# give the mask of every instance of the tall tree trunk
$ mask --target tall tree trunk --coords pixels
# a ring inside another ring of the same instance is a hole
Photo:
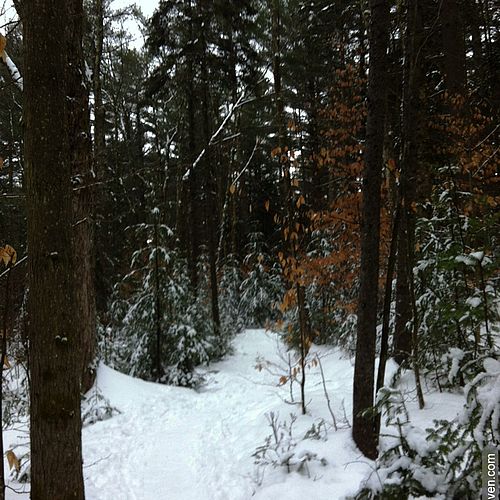
[[[409,216],[407,212],[407,208],[403,206],[401,217],[402,221],[398,228],[397,237],[398,241],[397,266],[396,299],[395,329],[394,333],[393,346],[394,358],[399,365],[407,361],[411,352],[411,328],[409,325],[411,318],[410,298],[409,293],[411,265],[409,261],[410,252],[409,245],[409,240],[410,236],[409,231],[410,227],[413,228],[413,224],[408,220]]]
[[[217,192],[221,193],[220,200],[221,204],[220,211],[221,215],[219,229],[219,240],[217,252],[217,261],[219,265],[224,262],[227,256],[231,254],[236,255],[237,250],[235,229],[236,223],[235,219],[236,211],[236,198],[229,188],[231,184],[240,159],[241,140],[235,138],[231,146],[227,167],[224,170],[224,175],[220,175],[220,180]],[[225,29],[228,37],[228,52],[229,76],[232,104],[236,103],[238,98],[237,55],[236,46],[234,42],[234,15],[227,16]],[[235,130],[239,130],[240,126],[240,114],[236,113],[236,125]]]
[[[202,230],[200,218],[199,187],[199,176],[196,168],[191,168],[193,163],[193,154],[196,148],[195,133],[194,93],[194,85],[190,83],[188,93],[188,138],[189,150],[187,154],[188,162],[188,167],[190,170],[188,184],[188,209],[189,217],[186,222],[189,228],[190,253],[188,263],[191,285],[192,289],[196,290],[198,283],[198,275],[197,264],[199,260],[200,252],[200,234]]]
[[[272,35],[272,63],[273,81],[275,97],[275,124],[278,134],[278,147],[283,149],[286,145],[286,131],[284,105],[282,87],[281,36],[281,0],[270,0],[271,17],[272,21],[271,29]],[[282,152],[277,156],[280,158],[279,165],[281,200],[286,204],[287,196],[287,186],[290,180],[285,178],[285,173],[284,168],[285,162],[281,161]]]
[[[198,168],[191,168],[196,157],[196,136],[195,65],[195,55],[192,48],[186,55],[187,77],[186,95],[187,107],[187,144],[188,148],[184,155],[186,166],[189,170],[189,177],[187,183],[186,197],[187,205],[185,224],[188,228],[189,255],[188,259],[188,266],[191,287],[194,293],[198,285],[198,271],[197,266],[200,255],[200,237],[202,230],[201,210],[199,196],[199,186],[200,182]],[[188,0],[187,14],[188,20],[189,40],[194,41],[197,34],[193,21],[193,10],[192,1]]]
[[[93,77],[94,109],[94,169],[97,176],[102,177],[102,167],[104,159],[105,149],[105,110],[103,105],[102,90],[102,62],[104,34],[104,9],[103,0],[94,0],[94,10],[96,18],[95,35],[95,47]]]
[[[93,26],[94,44],[94,54],[92,82],[94,103],[93,142],[93,172],[97,182],[94,190],[96,222],[95,254],[101,256],[107,255],[109,251],[106,247],[106,238],[101,233],[99,226],[103,221],[104,200],[106,199],[104,184],[99,184],[105,180],[105,150],[106,146],[105,129],[105,109],[103,104],[102,85],[102,65],[104,34],[104,7],[103,0],[93,0],[93,6],[95,17],[95,26]],[[100,311],[106,310],[110,290],[107,280],[109,275],[106,271],[107,259],[103,258],[95,258],[95,267],[96,308]]]
[[[204,202],[205,223],[207,234],[208,253],[209,261],[210,285],[211,309],[215,335],[220,334],[220,319],[218,297],[217,264],[217,244],[218,222],[217,183],[217,173],[214,165],[216,161],[212,146],[210,144],[212,132],[210,125],[210,117],[209,108],[210,102],[209,79],[206,61],[207,57],[204,57],[201,63],[202,95],[203,95],[202,109],[204,142],[206,145],[206,153],[203,163],[205,178],[204,186],[205,190]],[[208,50],[204,30],[209,22],[205,22],[200,31],[204,47],[204,53],[208,55]],[[207,18],[211,15],[208,11]]]
[[[391,306],[392,298],[392,287],[394,271],[396,261],[397,243],[397,238],[401,209],[399,201],[396,206],[391,235],[391,239],[387,267],[383,306],[382,327],[380,346],[379,364],[378,369],[376,385],[376,393],[384,386],[385,380],[385,372],[388,355],[388,345],[390,325]],[[380,429],[379,424],[376,429]]]
[[[154,360],[154,370],[157,382],[158,380],[159,382],[163,374],[161,341],[162,333],[162,318],[163,314],[161,301],[160,288],[160,273],[159,250],[159,238],[158,234],[159,214],[155,214],[153,223],[154,227],[155,263],[155,281],[154,285],[155,301],[155,325],[156,329],[155,336],[155,346],[151,356]]]
[[[407,26],[405,50],[405,58],[403,98],[403,136],[401,156],[400,197],[401,209],[397,248],[396,317],[393,347],[395,360],[400,364],[408,360],[412,349],[412,330],[410,323],[412,316],[410,289],[411,285],[414,255],[415,224],[414,204],[417,196],[416,183],[420,172],[418,131],[420,127],[421,113],[421,89],[423,68],[424,40],[422,15],[422,5],[418,2],[408,2],[407,11]]]
[[[365,416],[361,413],[373,407],[374,389],[374,376],[379,266],[381,179],[383,160],[384,129],[386,110],[386,90],[387,56],[389,21],[389,6],[387,0],[370,0],[371,15],[370,28],[370,52],[368,94],[368,113],[366,131],[366,148],[363,184],[362,226],[361,233],[361,267],[358,309],[357,337],[353,395],[353,437],[356,444],[364,455],[373,459],[377,457],[377,441],[376,418],[369,416]]]
[[[280,0],[272,0],[271,6],[273,65],[273,74],[275,97],[276,121],[278,140],[278,145],[280,152],[278,156],[281,173],[281,197],[284,208],[283,213],[284,253],[290,256],[298,267],[298,258],[297,253],[298,247],[297,240],[292,239],[292,234],[295,230],[295,220],[293,194],[292,190],[289,158],[287,152],[287,138],[285,122],[285,113],[282,86],[282,61],[280,33],[282,29],[281,16],[282,5]],[[305,369],[310,339],[309,319],[306,305],[305,290],[297,275],[289,272],[289,287],[295,289],[297,301],[299,336],[299,351],[301,371],[301,413],[306,414],[305,391],[306,373]]]
[[[85,79],[86,72],[83,52],[84,12],[82,3],[74,0],[67,3],[69,35],[67,39],[67,71],[68,85],[67,89],[69,130],[74,131],[69,137],[71,154],[74,216],[74,243],[75,258],[78,263],[75,270],[77,274],[76,278],[79,284],[77,288],[77,305],[80,309],[78,314],[82,340],[81,346],[83,354],[81,368],[83,393],[91,388],[95,379],[94,361],[96,345],[96,321],[94,275],[95,275],[93,186],[95,182],[91,150],[89,105],[88,100],[90,82]]]
[[[446,87],[451,94],[463,93],[466,83],[466,57],[464,27],[464,23],[462,15],[463,7],[461,0],[442,0],[440,15],[444,59],[443,62],[444,75]]]
[[[24,39],[25,73],[24,84],[25,159],[27,176],[28,208],[29,282],[30,290],[28,302],[29,319],[31,384],[30,391],[31,408],[30,421],[31,456],[31,499],[84,499],[81,440],[80,395],[83,361],[83,338],[89,330],[89,316],[85,313],[87,292],[82,290],[81,262],[77,262],[76,246],[84,242],[83,222],[75,226],[74,198],[72,191],[72,175],[83,167],[75,162],[84,161],[82,146],[74,143],[88,133],[80,106],[85,107],[82,77],[83,64],[81,42],[83,17],[81,0],[33,0],[24,4]]]

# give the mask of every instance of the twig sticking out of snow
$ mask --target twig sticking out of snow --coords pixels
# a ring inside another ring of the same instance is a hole
[[[331,407],[331,404],[328,392],[326,387],[326,383],[323,368],[321,362],[320,356],[316,353],[316,359],[318,363],[318,367],[319,366],[322,379],[322,383],[326,400],[327,400],[327,405],[332,418],[332,421],[334,429],[336,432],[338,429],[336,419],[333,411]]]

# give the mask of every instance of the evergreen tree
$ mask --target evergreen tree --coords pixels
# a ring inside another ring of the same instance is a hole
[[[279,314],[277,307],[281,300],[283,292],[283,286],[280,275],[277,269],[269,255],[263,242],[261,233],[252,233],[244,263],[248,270],[248,272],[241,284],[241,299],[240,306],[246,325],[254,327],[264,327],[268,321],[278,320]]]

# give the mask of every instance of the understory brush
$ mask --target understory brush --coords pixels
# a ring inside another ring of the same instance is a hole
[[[361,499],[381,498],[386,499],[396,499],[422,496],[436,498],[479,498],[481,490],[481,455],[486,446],[500,447],[500,362],[497,358],[485,357],[473,364],[475,371],[469,363],[466,373],[476,372],[464,386],[464,407],[457,417],[451,420],[435,420],[433,426],[424,431],[411,422],[401,390],[384,387],[379,393],[376,407],[386,419],[387,433],[382,435],[380,455],[376,463],[376,468],[356,498]]]
[[[327,460],[311,450],[313,440],[327,440],[327,426],[324,420],[320,419],[309,428],[301,437],[294,428],[298,418],[295,414],[291,413],[288,419],[280,420],[279,413],[270,412],[266,414],[266,419],[272,432],[265,439],[264,443],[256,448],[253,454],[255,467],[254,480],[259,487],[262,483],[267,466],[289,473],[293,471],[304,474],[311,478],[313,473],[317,472],[315,465],[326,466]]]

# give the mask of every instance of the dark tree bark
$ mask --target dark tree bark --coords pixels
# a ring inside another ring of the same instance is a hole
[[[204,210],[208,249],[210,282],[211,309],[215,335],[220,334],[220,319],[218,297],[217,264],[217,249],[218,219],[217,186],[217,173],[215,167],[215,156],[212,148],[210,144],[212,133],[209,107],[210,103],[209,84],[209,79],[206,61],[208,57],[204,57],[201,63],[202,97],[203,95],[202,106],[203,135],[206,146],[206,152],[203,164],[205,192],[204,201]],[[203,53],[208,54],[208,49],[203,26],[200,32],[203,43]],[[207,12],[207,20],[211,15]],[[207,26],[208,22],[202,25]]]
[[[106,146],[105,125],[105,109],[103,103],[102,83],[103,83],[102,67],[104,36],[104,7],[103,0],[93,0],[94,25],[92,29],[93,37],[93,67],[92,82],[94,103],[93,108],[94,113],[93,128],[93,170],[96,181],[96,187],[94,191],[94,206],[96,217],[95,246],[95,254],[102,256],[109,253],[105,236],[101,234],[99,225],[104,223],[103,218],[104,206],[106,197],[105,190],[102,186],[105,178],[105,150]],[[100,311],[106,311],[108,297],[110,293],[110,286],[107,280],[107,259],[101,258],[95,258],[95,270],[96,308]]]
[[[95,379],[95,369],[93,365],[96,345],[96,319],[94,277],[94,254],[93,185],[95,181],[92,157],[90,133],[90,121],[88,97],[89,93],[88,86],[92,83],[86,80],[86,71],[83,50],[84,16],[83,3],[74,0],[67,3],[69,35],[67,39],[67,54],[66,65],[67,77],[68,121],[71,133],[69,137],[72,167],[74,242],[73,248],[75,252],[77,280],[77,302],[82,342],[81,346],[83,355],[81,367],[82,381],[82,392],[88,391],[92,386]]]
[[[81,284],[83,264],[75,258],[85,249],[80,248],[88,234],[85,222],[75,221],[75,205],[80,207],[80,199],[76,202],[72,188],[72,178],[75,172],[85,172],[88,152],[87,145],[86,100],[82,79],[84,75],[81,42],[83,16],[81,0],[32,0],[24,4],[25,94],[24,99],[25,151],[28,203],[29,286],[30,290],[28,302],[29,320],[31,385],[30,390],[31,409],[30,422],[31,456],[31,499],[84,499],[81,445],[80,395],[85,343],[84,338],[90,329],[87,298],[88,290]]]
[[[408,2],[407,11],[407,27],[405,41],[405,60],[403,96],[403,135],[401,157],[400,196],[401,212],[397,235],[398,239],[396,297],[396,310],[395,327],[393,347],[395,360],[400,364],[408,360],[412,349],[412,329],[409,325],[412,315],[410,289],[412,277],[415,233],[415,221],[414,206],[417,196],[417,191],[416,187],[420,172],[418,131],[421,127],[421,103],[424,49],[423,18],[422,6],[421,2]]]
[[[94,67],[92,79],[94,96],[94,164],[95,174],[101,177],[105,151],[105,110],[103,105],[102,88],[102,64],[104,33],[104,9],[103,0],[94,0],[93,8],[96,18],[96,24],[94,29],[95,37]]]
[[[396,261],[397,243],[397,239],[401,210],[399,202],[396,207],[391,234],[391,240],[387,266],[386,280],[385,285],[383,306],[382,327],[380,346],[379,364],[378,369],[376,387],[377,392],[384,386],[385,380],[385,372],[388,355],[388,346],[390,323],[391,306],[392,296],[392,287],[394,271]],[[378,423],[377,429],[381,428]]]
[[[444,58],[443,63],[443,70],[446,87],[451,94],[463,93],[466,83],[466,57],[464,27],[464,23],[462,15],[464,6],[460,0],[443,0],[441,7],[440,16],[442,35],[442,41]]]
[[[278,135],[278,147],[283,149],[286,145],[286,129],[282,85],[281,36],[282,25],[281,24],[281,4],[280,0],[270,0],[269,5],[271,12],[271,18],[272,22],[271,27],[272,65],[275,108],[275,125]],[[286,204],[289,179],[285,176],[286,170],[283,165],[287,163],[280,160],[279,165],[280,187],[281,200]],[[281,154],[277,156],[281,158]]]
[[[160,291],[160,274],[159,251],[158,224],[159,226],[159,215],[155,215],[154,226],[155,263],[155,282],[154,286],[155,292],[155,321],[156,325],[155,340],[155,348],[152,357],[154,359],[155,373],[157,381],[160,381],[163,374],[162,361],[161,336],[162,338],[162,319],[163,315]]]
[[[393,343],[393,348],[394,358],[397,363],[401,364],[407,361],[411,353],[411,327],[408,326],[411,319],[411,313],[409,289],[410,272],[409,243],[410,234],[409,226],[413,227],[413,225],[409,220],[411,216],[407,212],[407,208],[403,206],[401,217],[402,221],[399,225],[397,233],[398,244],[397,263],[396,300],[396,306],[395,327]]]
[[[282,82],[282,52],[281,33],[282,29],[281,14],[282,6],[280,0],[272,0],[269,4],[272,22],[273,78],[275,98],[276,122],[278,145],[280,149],[279,159],[282,202],[284,206],[283,214],[284,246],[284,253],[290,256],[294,262],[298,262],[298,244],[291,236],[294,231],[296,221],[292,188],[289,157],[286,152],[287,140]],[[306,414],[305,392],[306,374],[306,360],[311,338],[309,324],[310,324],[306,304],[305,290],[298,277],[293,275],[288,279],[290,288],[295,288],[298,312],[301,377],[300,383],[301,395],[301,406],[302,414]],[[288,234],[288,238],[284,235]]]
[[[200,233],[202,232],[201,215],[202,209],[200,205],[199,194],[199,175],[197,169],[192,167],[195,157],[196,148],[195,87],[194,83],[195,75],[194,63],[195,55],[191,49],[187,54],[187,101],[188,123],[188,150],[186,156],[188,162],[187,166],[190,170],[189,176],[188,199],[188,209],[189,217],[185,224],[189,227],[189,252],[188,264],[192,290],[196,290],[198,285],[198,274],[197,265],[200,255],[200,248],[201,240]],[[189,41],[194,40],[196,30],[193,24],[193,20],[191,0],[189,0],[188,5]]]
[[[365,167],[364,172],[361,241],[361,264],[355,368],[353,394],[353,437],[356,444],[364,455],[373,459],[377,457],[377,440],[376,419],[372,416],[366,416],[361,413],[373,407],[374,397],[374,376],[379,266],[381,179],[383,160],[384,131],[386,108],[386,93],[387,55],[389,20],[389,8],[387,0],[370,0],[371,15],[370,26],[370,52],[368,94],[368,113],[366,131]]]

